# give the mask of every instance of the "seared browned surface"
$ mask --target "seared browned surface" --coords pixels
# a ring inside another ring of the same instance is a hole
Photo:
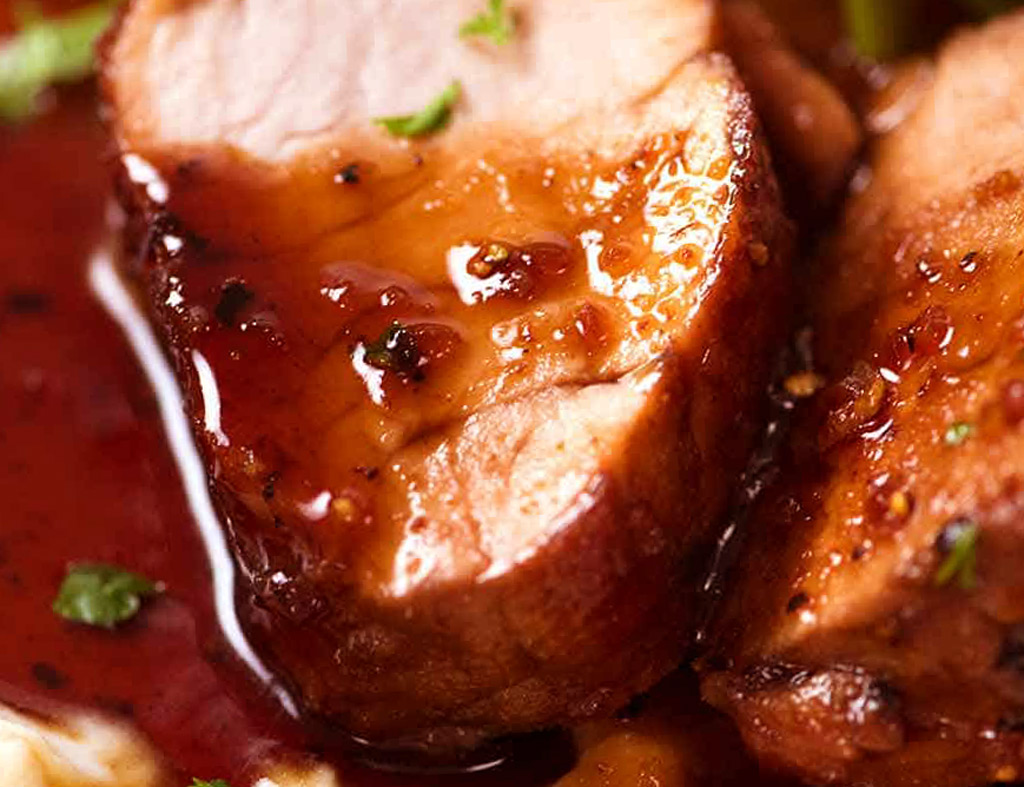
[[[908,122],[876,145],[872,158],[873,181],[847,207],[836,235],[817,259],[810,287],[817,364],[829,384],[798,419],[782,482],[755,512],[748,552],[734,575],[739,587],[729,596],[713,653],[705,662],[704,694],[737,720],[749,744],[770,761],[783,762],[817,783],[888,785],[968,785],[1015,780],[1023,774],[1021,720],[1024,708],[1022,538],[1024,419],[1024,233],[1022,227],[1024,158],[1020,120],[1024,113],[1024,14],[957,36],[939,55],[933,84]],[[950,562],[958,539],[974,528],[976,573]]]
[[[724,46],[734,58],[744,82],[754,97],[756,109],[770,139],[783,183],[793,207],[808,217],[816,216],[832,203],[846,182],[862,143],[860,122],[835,86],[791,47],[784,30],[753,0],[727,0],[722,7]],[[788,19],[796,14],[777,11],[798,36],[800,28]],[[821,9],[802,7],[801,12],[816,18]],[[815,35],[820,39],[826,35],[819,27]]]
[[[613,710],[677,664],[693,632],[696,588],[723,510],[762,418],[762,393],[774,351],[785,332],[788,230],[748,98],[724,56],[693,54],[712,40],[694,20],[709,20],[710,5],[690,3],[519,4],[520,36],[508,51],[458,43],[450,26],[476,4],[404,3],[406,14],[439,26],[435,36],[402,28],[405,44],[427,55],[445,37],[446,66],[465,79],[465,97],[450,128],[423,143],[391,140],[368,117],[423,104],[438,87],[435,72],[404,50],[382,59],[394,20],[377,3],[312,5],[314,13],[278,14],[278,3],[209,1],[172,8],[157,2],[133,3],[109,51],[105,75],[124,166],[123,193],[149,304],[177,367],[214,489],[244,572],[243,615],[254,640],[290,680],[307,710],[369,739],[452,745],[497,733],[569,722]],[[314,116],[316,82],[342,54],[348,58],[332,95],[352,91],[340,115]],[[279,85],[267,90],[259,56],[271,43],[295,55]],[[244,34],[211,39],[208,27],[224,16],[248,22]],[[624,33],[612,57],[592,39],[589,25]],[[376,18],[378,43],[368,49],[350,25]],[[203,78],[179,78],[181,64],[192,58]],[[376,90],[403,82],[392,98]]]

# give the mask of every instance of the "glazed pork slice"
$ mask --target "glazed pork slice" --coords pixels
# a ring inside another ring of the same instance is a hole
[[[675,667],[693,636],[698,585],[725,506],[763,417],[762,396],[775,350],[787,331],[788,229],[752,106],[726,57],[707,53],[715,21],[710,3],[660,0],[515,4],[516,34],[506,47],[457,37],[458,24],[481,9],[465,1],[282,4],[276,0],[216,0],[179,4],[140,0],[130,5],[106,51],[104,81],[122,162],[130,268],[139,277],[178,373],[215,494],[243,574],[241,615],[256,645],[286,679],[307,711],[374,744],[468,746],[487,736],[565,723],[611,711]],[[422,139],[393,139],[371,119],[422,108],[455,77],[463,82],[449,125]]]
[[[837,232],[817,261],[810,288],[817,363],[828,384],[797,420],[781,479],[753,515],[749,545],[735,574],[711,652],[703,661],[705,696],[736,719],[750,745],[768,759],[788,765],[815,783],[879,785],[970,785],[1017,781],[1024,777],[1024,529],[1024,222],[1024,147],[1020,146],[1024,101],[1024,15],[1017,14],[955,37],[938,55],[931,86],[905,125],[879,141],[871,155],[872,182],[849,202]]]

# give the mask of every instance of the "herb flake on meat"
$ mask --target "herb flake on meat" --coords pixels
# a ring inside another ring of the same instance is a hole
[[[461,94],[461,83],[455,80],[423,109],[413,114],[375,118],[374,123],[383,127],[393,136],[409,138],[423,136],[436,132],[446,126],[450,119],[451,113]]]

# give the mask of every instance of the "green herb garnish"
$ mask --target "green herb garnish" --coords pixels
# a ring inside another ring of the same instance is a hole
[[[974,431],[974,426],[966,422],[955,422],[947,428],[944,436],[944,440],[947,445],[954,446],[962,444]]]
[[[414,137],[430,134],[444,127],[449,121],[452,109],[461,95],[461,84],[454,80],[448,87],[420,112],[408,115],[376,118],[373,122],[382,126],[393,136]]]
[[[955,579],[961,589],[972,590],[976,583],[976,549],[978,538],[978,527],[972,520],[965,519],[956,521],[947,526],[940,537],[939,547],[947,556],[938,569],[934,578],[935,585],[939,587],[945,586]]]
[[[108,1],[87,6],[58,18],[44,18],[30,8],[22,10],[18,32],[0,43],[0,119],[11,121],[27,118],[35,111],[40,94],[51,84],[75,82],[90,76],[94,68],[94,44],[111,22],[117,3]]]
[[[110,628],[135,616],[140,608],[142,599],[155,595],[162,590],[161,586],[142,576],[112,565],[94,564],[82,564],[71,567],[62,583],[53,606],[54,612],[68,620],[94,626]]]
[[[365,359],[368,364],[380,369],[408,374],[416,371],[420,365],[421,355],[415,335],[406,327],[395,320],[381,335],[378,339],[365,345]]]
[[[215,779],[211,781],[207,781],[194,778],[191,787],[232,787],[226,780],[220,779]]]
[[[515,31],[515,21],[513,15],[505,9],[504,0],[489,0],[487,11],[481,13],[464,23],[459,30],[459,34],[462,38],[477,36],[484,36],[490,38],[496,45],[504,45],[508,43]]]

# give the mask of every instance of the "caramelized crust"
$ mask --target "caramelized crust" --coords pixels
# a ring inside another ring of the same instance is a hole
[[[1024,42],[1024,16],[1018,14],[956,37],[938,57],[933,83],[906,124],[876,144],[870,186],[850,200],[837,233],[817,259],[810,285],[817,366],[828,384],[797,420],[781,480],[754,513],[751,538],[721,619],[713,652],[705,661],[705,696],[735,717],[749,743],[771,761],[783,762],[816,783],[966,785],[1016,780],[1024,773],[1019,722],[1024,705],[1024,676],[1020,670],[1024,544],[1021,534],[1024,391],[1024,312],[1019,295],[1024,275],[1024,192],[1018,116],[1024,73],[1018,54]]]
[[[774,353],[787,330],[789,232],[750,101],[725,56],[691,55],[710,6],[697,2],[674,4],[651,48],[626,36],[610,61],[551,42],[565,26],[539,24],[552,15],[631,30],[663,3],[606,2],[591,16],[578,4],[522,4],[524,74],[506,64],[509,105],[480,92],[498,72],[471,73],[451,127],[425,141],[395,141],[370,124],[375,97],[356,98],[317,140],[287,145],[293,119],[266,109],[260,81],[231,100],[253,102],[253,128],[213,116],[152,125],[184,100],[154,92],[174,71],[212,16],[240,13],[258,27],[269,3],[133,4],[109,48],[105,77],[123,158],[122,197],[131,217],[128,235],[149,307],[174,361],[243,576],[241,612],[250,635],[290,683],[307,711],[372,742],[445,748],[473,745],[485,736],[572,722],[613,710],[676,666],[693,636],[697,588],[724,509],[763,417],[763,391]],[[588,83],[572,103],[580,67],[582,57],[608,89]],[[295,81],[317,64],[315,47],[294,62]],[[378,54],[353,46],[349,53],[376,74]],[[217,77],[244,91],[237,62]],[[552,118],[546,112],[552,95],[571,101]],[[283,86],[269,97],[287,103],[302,98]],[[237,57],[252,60],[251,40],[241,35]],[[136,37],[149,28],[158,46],[146,51]],[[446,34],[451,7],[432,18]],[[637,49],[637,68],[619,59]],[[353,23],[334,10],[333,25]]]

